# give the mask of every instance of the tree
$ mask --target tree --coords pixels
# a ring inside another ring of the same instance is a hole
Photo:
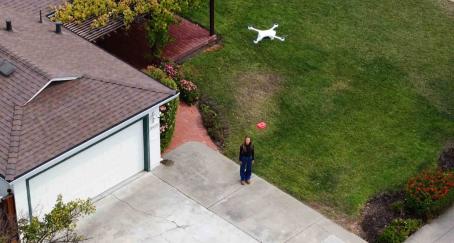
[[[90,200],[80,200],[80,199],[64,203],[60,194],[57,198],[54,208],[41,219],[35,216],[31,220],[27,219],[22,219],[18,221],[20,234],[22,242],[26,243],[57,242],[79,242],[85,240],[84,236],[77,234],[76,227],[78,220],[81,216],[90,214],[95,211],[95,207]]]
[[[122,19],[127,28],[130,26],[138,16],[144,16],[148,17],[147,28],[148,39],[149,45],[160,52],[165,43],[169,41],[168,29],[169,25],[176,22],[175,15],[183,13],[200,5],[200,0],[75,0],[70,3],[66,2],[65,4],[55,8],[54,20],[60,21],[65,23],[72,22],[80,23],[90,18],[94,18],[91,27],[98,28],[106,25],[110,19],[118,18]]]

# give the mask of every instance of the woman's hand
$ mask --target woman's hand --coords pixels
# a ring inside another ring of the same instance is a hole
[[[255,160],[252,160],[252,164],[254,164]]]

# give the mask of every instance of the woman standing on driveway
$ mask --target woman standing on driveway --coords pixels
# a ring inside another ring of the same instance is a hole
[[[252,172],[252,165],[254,161],[254,147],[252,143],[251,138],[247,135],[244,139],[243,144],[240,146],[239,159],[241,161],[240,172],[241,184],[244,185],[244,183],[250,184],[250,180]]]

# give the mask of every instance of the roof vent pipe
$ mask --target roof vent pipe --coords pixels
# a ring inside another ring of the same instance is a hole
[[[8,31],[12,31],[12,24],[11,20],[7,19],[9,20],[6,20],[6,30]]]
[[[58,34],[61,34],[62,30],[62,22],[56,22],[56,28],[55,32]]]

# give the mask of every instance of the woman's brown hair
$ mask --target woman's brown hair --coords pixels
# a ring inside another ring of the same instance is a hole
[[[250,140],[249,147],[252,148],[253,148],[252,138],[250,136],[246,135],[244,138],[242,146],[243,151],[246,151],[247,148],[245,147],[247,146],[246,143],[246,139],[249,138]]]

